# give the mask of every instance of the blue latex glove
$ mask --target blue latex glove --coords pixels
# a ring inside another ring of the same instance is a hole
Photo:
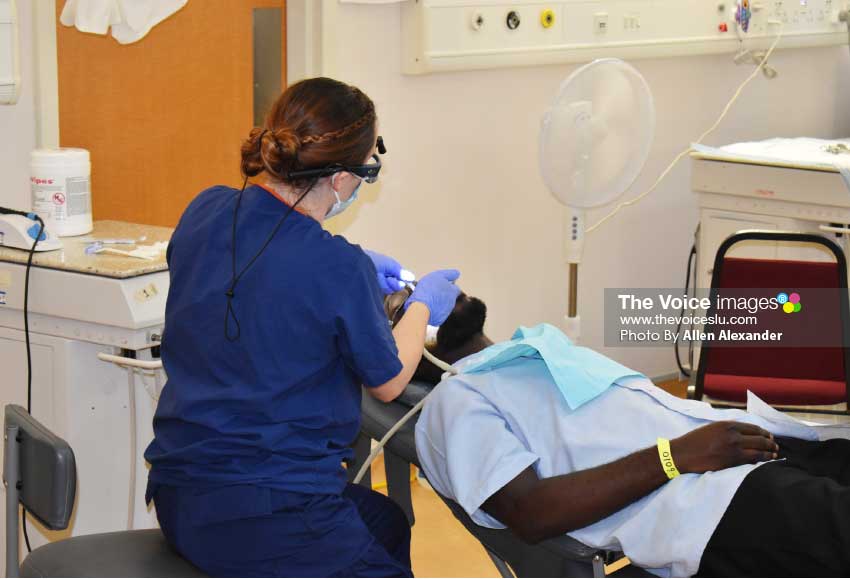
[[[401,264],[391,257],[375,252],[368,250],[364,250],[372,261],[377,271],[377,281],[383,293],[388,295],[398,291],[405,287],[405,283],[401,280],[402,274],[402,268]]]
[[[430,310],[429,325],[438,326],[442,324],[452,312],[461,289],[453,282],[461,276],[459,270],[449,269],[435,271],[426,275],[419,280],[414,291],[405,304],[405,309],[412,303],[417,302],[424,303]]]

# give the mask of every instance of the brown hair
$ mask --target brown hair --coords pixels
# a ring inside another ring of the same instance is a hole
[[[254,128],[241,147],[241,171],[249,178],[264,172],[274,179],[295,186],[304,184],[287,176],[297,170],[321,168],[332,164],[361,165],[374,147],[376,140],[375,128],[376,116],[374,104],[364,93],[357,88],[332,79],[320,77],[301,81],[287,88],[271,107],[263,127]]]

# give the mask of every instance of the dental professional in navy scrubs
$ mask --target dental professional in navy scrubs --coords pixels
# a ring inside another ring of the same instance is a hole
[[[161,528],[172,547],[203,571],[214,576],[375,576],[410,576],[410,530],[401,509],[385,496],[347,482],[343,462],[352,456],[351,446],[360,428],[361,387],[380,400],[391,401],[401,393],[421,359],[427,324],[440,325],[451,312],[458,294],[456,270],[440,270],[420,278],[403,318],[392,331],[383,312],[382,295],[400,288],[401,266],[391,257],[369,252],[323,229],[323,222],[352,204],[363,181],[375,181],[384,149],[373,102],[357,88],[329,79],[316,77],[290,86],[274,104],[263,127],[254,129],[242,147],[242,173],[260,183],[237,189],[217,185],[196,196],[181,218],[168,249],[170,283],[161,353],[168,379],[154,417],[154,439],[144,455],[151,466],[147,496],[154,501]]]

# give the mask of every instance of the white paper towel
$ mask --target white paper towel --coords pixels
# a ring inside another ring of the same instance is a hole
[[[83,32],[105,35],[111,27],[112,35],[120,44],[128,44],[140,40],[156,25],[182,8],[188,0],[67,0],[60,17],[60,22],[66,26],[73,26]]]

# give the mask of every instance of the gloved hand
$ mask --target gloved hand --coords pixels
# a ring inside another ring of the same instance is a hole
[[[439,326],[448,318],[454,307],[461,290],[454,282],[460,275],[459,270],[450,269],[435,271],[423,276],[418,282],[413,292],[404,305],[406,310],[412,302],[420,302],[426,305],[430,310],[429,325]]]
[[[368,250],[364,250],[366,254],[370,257],[377,271],[377,278],[379,286],[384,294],[391,294],[404,288],[405,284],[401,279],[401,275],[402,268],[401,264],[391,257],[375,252]]]

